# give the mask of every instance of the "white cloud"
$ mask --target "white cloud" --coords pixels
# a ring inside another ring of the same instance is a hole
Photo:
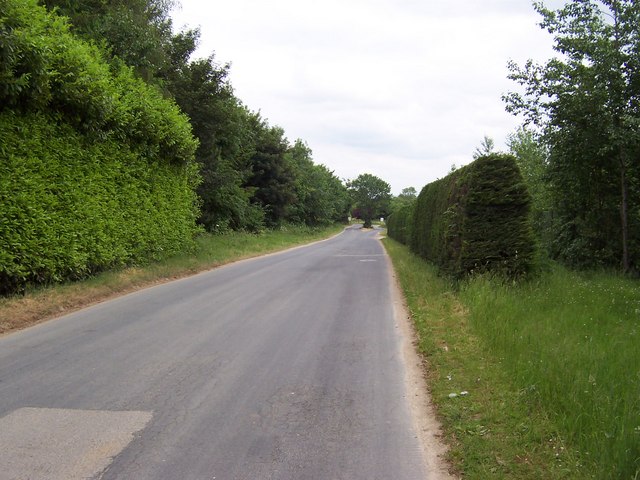
[[[313,150],[315,162],[324,164],[346,179],[368,171],[391,183],[394,194],[408,186],[420,187],[446,174],[452,164],[466,164],[485,134],[493,137],[499,147],[520,122],[505,112],[500,96],[516,86],[507,80],[507,60],[546,59],[551,53],[551,37],[537,26],[538,17],[527,0],[459,0],[453,3],[422,0],[293,0],[210,2],[203,0],[182,0],[182,8],[174,14],[175,25],[201,26],[201,57],[215,51],[218,62],[232,62],[230,78],[238,97],[253,110],[260,110],[270,123],[282,126],[290,139],[303,138]]]

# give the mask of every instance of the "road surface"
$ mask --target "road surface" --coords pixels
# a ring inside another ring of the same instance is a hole
[[[349,228],[333,239],[270,256],[242,262],[131,294],[0,339],[0,479],[72,480],[77,478],[174,480],[277,479],[429,479],[407,398],[399,334],[394,322],[387,260],[375,232]]]

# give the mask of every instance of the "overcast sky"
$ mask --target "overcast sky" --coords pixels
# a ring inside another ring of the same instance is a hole
[[[469,163],[485,134],[494,139],[498,149],[505,149],[505,139],[522,121],[506,112],[500,95],[518,87],[507,79],[507,61],[512,59],[521,64],[529,58],[543,62],[552,55],[552,37],[538,26],[539,17],[528,0],[239,0],[229,1],[181,0],[182,6],[173,13],[174,27],[201,27],[200,58],[214,53],[218,63],[231,63],[230,79],[236,94],[251,110],[260,111],[271,125],[280,125],[291,142],[301,137],[312,148],[314,161],[326,165],[341,178],[353,179],[362,173],[371,173],[389,182],[395,195],[409,185],[419,190],[426,184],[447,174],[452,164],[459,166]],[[554,7],[563,1],[545,2]]]

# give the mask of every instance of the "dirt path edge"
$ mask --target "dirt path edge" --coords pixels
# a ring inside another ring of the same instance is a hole
[[[400,330],[402,355],[405,368],[405,382],[406,394],[409,401],[414,428],[419,439],[425,464],[427,469],[427,479],[432,480],[448,480],[457,478],[449,473],[450,466],[444,457],[448,449],[443,440],[441,425],[437,419],[435,410],[425,376],[425,370],[424,360],[417,351],[418,337],[390,257],[387,253],[386,258],[390,280],[395,326]]]

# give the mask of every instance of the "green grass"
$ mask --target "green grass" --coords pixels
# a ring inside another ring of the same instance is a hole
[[[30,289],[22,296],[0,298],[0,334],[20,329],[72,310],[118,295],[151,285],[186,276],[234,261],[277,251],[329,237],[340,232],[345,226],[335,225],[324,228],[312,228],[301,226],[284,226],[277,230],[270,230],[257,234],[238,232],[232,232],[222,235],[205,234],[198,237],[194,251],[177,255],[163,261],[101,273],[84,281]]]
[[[419,335],[419,348],[426,360],[429,387],[450,448],[448,456],[455,469],[466,479],[515,479],[519,480],[609,478],[612,465],[594,470],[594,454],[588,455],[575,443],[559,419],[554,403],[548,404],[542,402],[537,392],[542,388],[540,382],[522,381],[521,366],[505,353],[519,347],[524,359],[533,356],[528,353],[533,338],[509,333],[516,330],[510,324],[518,318],[521,324],[527,311],[538,311],[539,307],[529,303],[524,291],[493,284],[486,279],[471,283],[461,293],[437,274],[434,267],[413,254],[405,246],[386,238],[384,244],[391,257]],[[540,331],[537,350],[550,350],[549,355],[553,357],[558,338],[546,339]],[[505,312],[499,300],[507,292],[520,309],[517,315]],[[571,379],[584,370],[582,366],[576,365],[564,375]],[[548,313],[557,305],[552,299],[545,307]],[[486,326],[490,318],[494,318],[495,332]],[[525,287],[533,291],[542,287],[542,283]],[[564,413],[579,418],[582,413],[575,411]],[[560,357],[555,359],[556,364],[568,364]],[[553,377],[548,383],[565,382]],[[543,374],[545,365],[535,366]],[[559,285],[555,290],[563,290],[567,285]],[[638,360],[633,364],[637,372]],[[624,329],[629,334],[634,328]],[[630,384],[628,390],[634,392]]]
[[[505,286],[494,280],[478,277],[462,288],[461,298],[469,310],[471,324],[486,346],[502,361],[514,384],[524,392],[523,401],[532,408],[542,408],[568,443],[575,447],[597,479],[640,479],[640,283],[636,280],[605,273],[579,274],[556,267],[536,281],[519,286]]]

